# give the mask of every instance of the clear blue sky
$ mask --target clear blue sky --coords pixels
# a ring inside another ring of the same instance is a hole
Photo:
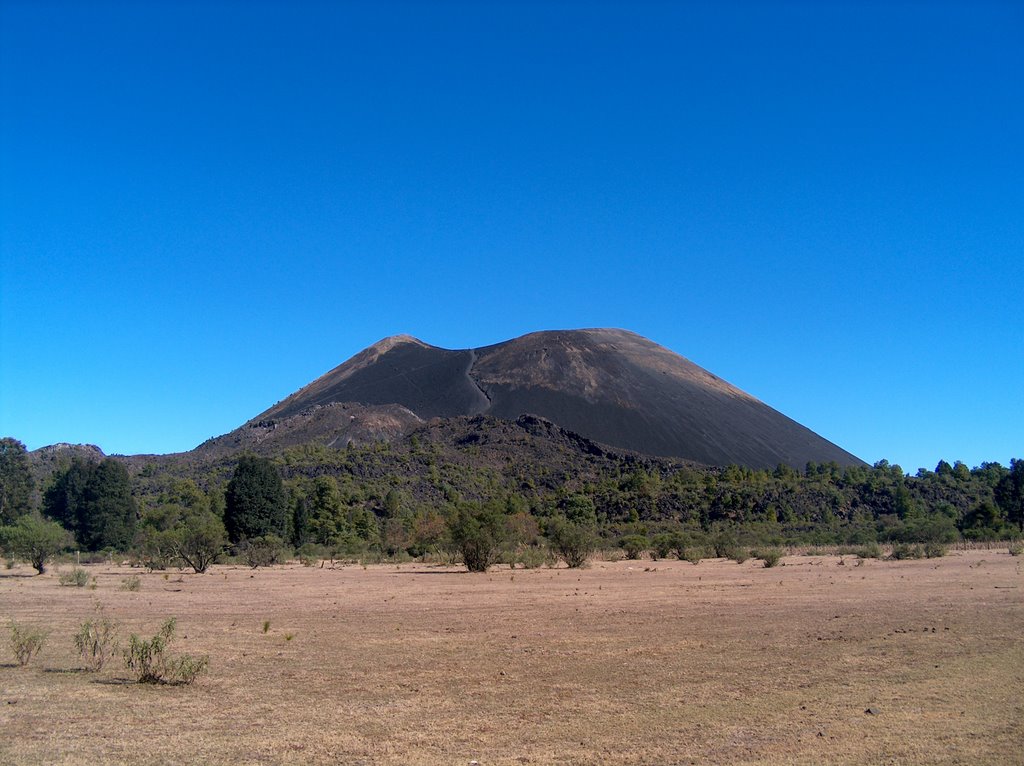
[[[230,430],[381,337],[404,332],[449,349],[485,345],[539,329],[611,326],[631,329],[695,361],[871,463],[883,457],[911,472],[944,459],[976,464],[1024,456],[1024,7],[1018,2],[560,3],[0,2],[0,431],[35,448],[58,441],[95,443],[108,453],[177,452]]]

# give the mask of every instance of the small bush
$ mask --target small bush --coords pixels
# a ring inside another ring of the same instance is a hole
[[[853,550],[853,554],[862,559],[872,558],[879,559],[883,557],[883,552],[880,546],[877,542],[870,542]]]
[[[163,624],[157,634],[150,640],[140,639],[135,633],[130,636],[128,649],[123,653],[126,667],[134,673],[139,683],[189,685],[200,675],[208,670],[208,658],[183,655],[176,657],[169,657],[166,653],[167,646],[172,642],[177,620],[172,617]]]
[[[597,538],[591,525],[573,523],[559,518],[552,521],[548,530],[548,535],[552,549],[559,557],[563,559],[569,568],[580,568],[584,566],[596,547]]]
[[[940,558],[946,555],[948,548],[946,544],[939,542],[932,541],[924,544],[923,549],[924,558]]]
[[[649,549],[650,543],[647,537],[640,535],[628,535],[620,539],[619,544],[624,552],[627,559],[634,560],[640,559],[643,554]]]
[[[41,651],[49,632],[39,629],[20,625],[13,621],[10,623],[11,643],[18,665],[25,666]]]
[[[902,560],[919,559],[924,558],[925,552],[921,545],[915,544],[900,543],[894,546],[889,558],[895,560]]]
[[[1015,543],[1011,543],[1008,547],[1008,551],[1009,555],[1014,556],[1021,556],[1024,552],[1024,544],[1017,542]]]
[[[760,551],[757,552],[756,557],[764,563],[764,568],[772,568],[780,565],[783,554],[781,550],[772,548]]]
[[[61,586],[85,587],[88,583],[89,577],[87,571],[77,567],[69,572],[63,572],[58,575],[58,581]]]
[[[245,545],[242,553],[247,564],[254,569],[263,566],[272,566],[283,561],[286,555],[285,545],[282,539],[274,535],[268,535],[250,539]]]
[[[526,569],[534,569],[539,568],[547,563],[551,560],[551,554],[549,550],[540,546],[523,546],[517,551],[516,560],[519,563]]]
[[[88,669],[95,671],[101,670],[109,658],[115,654],[118,648],[117,642],[118,624],[110,619],[102,618],[96,618],[82,623],[78,632],[73,638],[75,647],[85,662]]]
[[[139,591],[141,588],[141,580],[139,576],[132,576],[123,580],[121,585],[121,589],[126,591],[135,592]]]
[[[700,563],[702,559],[703,549],[696,547],[686,548],[677,550],[677,554],[681,560],[685,560],[692,564],[696,565]]]

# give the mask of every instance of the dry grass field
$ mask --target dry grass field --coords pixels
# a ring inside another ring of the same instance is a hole
[[[894,562],[825,556],[789,556],[780,569],[723,561],[595,562],[586,570],[498,568],[482,575],[423,565],[249,568],[220,566],[203,575],[150,573],[117,566],[87,566],[97,587],[60,587],[56,569],[40,577],[23,565],[0,573],[0,764],[542,764],[985,764],[1024,763],[1024,561],[1002,550],[955,552],[943,559]],[[99,604],[128,631],[152,636],[166,617],[178,617],[178,638],[171,650],[210,656],[210,672],[191,686],[135,685],[119,660],[98,673],[84,672],[70,637]],[[26,668],[16,665],[5,627],[11,619],[52,631],[42,653]],[[138,575],[142,586],[135,592],[122,589],[124,579]]]

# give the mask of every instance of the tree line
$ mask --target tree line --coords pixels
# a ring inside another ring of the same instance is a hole
[[[275,561],[286,548],[319,556],[365,554],[415,556],[455,550],[470,568],[486,568],[500,551],[531,555],[544,548],[571,562],[598,546],[647,547],[660,550],[715,549],[723,539],[751,545],[943,542],[1020,538],[1024,532],[1024,461],[1015,459],[1006,467],[990,462],[974,468],[944,461],[911,477],[883,460],[871,467],[808,463],[801,472],[784,464],[772,470],[702,468],[631,460],[572,469],[542,464],[501,468],[456,461],[417,445],[402,453],[385,444],[339,450],[316,447],[289,450],[274,459],[247,454],[237,457],[227,476],[208,468],[188,477],[143,468],[132,475],[121,459],[74,459],[51,477],[36,504],[27,451],[17,439],[0,439],[0,544],[7,555],[38,561],[42,551],[69,549],[129,553],[148,566],[186,565],[202,572],[226,550],[258,563]]]

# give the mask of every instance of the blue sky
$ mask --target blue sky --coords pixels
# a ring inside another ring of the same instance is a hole
[[[1008,462],[1024,455],[1024,8],[1016,2],[512,3],[57,3],[0,1],[0,431],[35,448],[58,441],[96,443],[108,453],[177,452],[232,429],[381,337],[404,332],[449,349],[485,345],[539,329],[609,326],[631,329],[695,361],[871,463],[883,457],[911,472],[947,460]]]

